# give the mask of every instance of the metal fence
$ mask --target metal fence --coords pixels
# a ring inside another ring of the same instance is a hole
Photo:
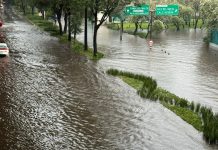
[[[213,30],[212,33],[211,38],[211,42],[218,45],[218,30]]]

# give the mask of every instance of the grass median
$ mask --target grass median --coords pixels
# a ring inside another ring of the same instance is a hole
[[[196,104],[194,102],[190,102],[183,98],[181,98],[170,92],[158,86],[156,81],[150,77],[142,75],[134,74],[129,72],[125,72],[114,69],[110,69],[106,72],[109,74],[120,78],[129,85],[137,90],[137,92],[141,97],[155,101],[158,101],[164,106],[173,112],[180,117],[185,121],[190,124],[196,129],[201,132],[202,131],[205,139],[208,143],[213,144],[217,144],[218,142],[218,114],[214,114],[211,109],[206,107],[199,104],[200,103]]]

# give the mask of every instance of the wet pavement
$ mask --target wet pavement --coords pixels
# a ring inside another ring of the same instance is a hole
[[[176,65],[172,70],[161,68],[162,64],[167,65],[168,59],[173,59],[173,51],[166,48],[170,45],[168,39],[162,44],[167,46],[164,48],[172,54],[166,55],[156,48],[152,51],[148,50],[141,39],[126,35],[124,41],[120,43],[116,32],[102,28],[101,32],[99,37],[104,36],[104,40],[99,41],[101,49],[106,52],[106,57],[98,62],[91,61],[70,51],[67,45],[60,44],[56,38],[50,36],[39,29],[13,14],[12,10],[5,8],[5,25],[1,32],[6,33],[6,42],[9,46],[11,51],[9,57],[0,58],[0,146],[2,150],[15,149],[20,149],[24,150],[37,149],[41,150],[48,149],[67,149],[120,150],[127,149],[131,150],[150,149],[154,150],[165,149],[214,149],[206,144],[202,138],[202,134],[160,104],[142,99],[138,96],[135,90],[129,87],[119,79],[106,75],[105,70],[111,67],[119,68],[124,70],[148,74],[153,76],[158,79],[158,83],[179,91],[175,86],[171,87],[175,81],[170,80],[166,75],[162,74],[164,70],[171,72],[173,80],[177,74],[180,78],[179,72],[172,72],[178,69]],[[172,84],[164,84],[164,79],[161,80],[156,77],[161,75]],[[134,43],[138,44],[141,43],[141,48],[137,47]],[[182,56],[178,64],[184,61]],[[152,71],[158,69],[154,66],[158,67],[159,72]],[[181,95],[186,93],[181,89]],[[160,60],[165,61],[160,64]],[[216,106],[215,100],[213,105]],[[181,80],[185,80],[184,76]]]

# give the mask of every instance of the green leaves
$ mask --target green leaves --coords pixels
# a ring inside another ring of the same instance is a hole
[[[163,31],[164,30],[164,26],[163,22],[159,20],[155,20],[153,26],[153,31],[159,33]]]

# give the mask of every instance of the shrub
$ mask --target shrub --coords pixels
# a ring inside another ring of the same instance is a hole
[[[201,103],[197,103],[195,111],[197,113],[199,113],[201,105],[199,104]]]
[[[155,20],[153,26],[153,28],[152,28],[154,32],[159,33],[163,31],[164,30],[164,26],[163,22],[159,20]]]
[[[193,101],[192,101],[190,105],[190,108],[193,112],[195,108],[195,105]]]
[[[179,103],[180,107],[187,108],[188,106],[188,101],[184,99],[180,99]]]

